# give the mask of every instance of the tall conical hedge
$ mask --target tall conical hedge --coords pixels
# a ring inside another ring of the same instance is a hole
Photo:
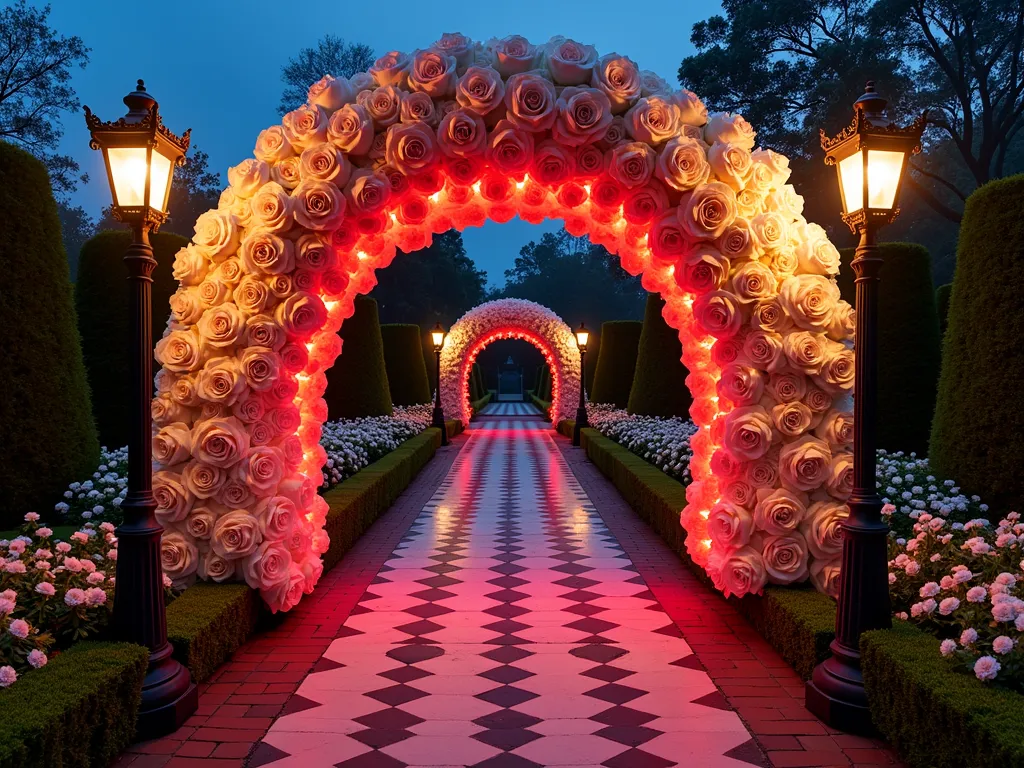
[[[677,332],[668,326],[661,313],[665,303],[658,294],[649,294],[640,338],[635,371],[629,396],[627,409],[630,413],[662,417],[687,416],[692,400],[685,382],[688,371],[681,361],[682,349]]]
[[[422,352],[421,328],[414,324],[382,324],[380,328],[382,338],[384,358],[391,398],[394,405],[415,405],[429,402],[431,398],[431,389]]]
[[[961,226],[935,416],[931,433],[930,458],[936,474],[953,479],[967,492],[980,495],[998,513],[1024,509],[1024,411],[1021,394],[1024,384],[1024,259],[1024,174],[984,184],[968,198]]]
[[[98,234],[86,242],[81,249],[74,297],[86,371],[92,395],[93,414],[102,444],[114,449],[127,444],[129,432],[129,411],[124,405],[130,401],[130,352],[129,288],[123,256],[132,238],[125,230],[109,230]],[[157,264],[153,274],[152,295],[152,324],[154,340],[158,340],[165,329],[170,312],[168,301],[178,287],[173,275],[173,263],[176,252],[189,242],[186,238],[173,234],[154,234],[151,240]]]
[[[49,514],[70,482],[88,479],[98,464],[99,448],[75,316],[67,258],[61,239],[61,228],[45,165],[28,153],[7,143],[0,143],[0,393],[0,529],[18,525],[27,511]]]
[[[917,451],[921,456],[927,452],[941,359],[941,342],[929,253],[923,246],[910,243],[885,243],[880,245],[883,260],[878,305],[878,404],[877,437],[879,447],[889,450]],[[841,273],[838,280],[843,298],[855,304],[854,274],[851,265],[855,249],[842,249]]]
[[[592,389],[597,367],[597,363],[599,358],[601,337],[599,331],[595,331],[590,334],[588,341],[584,375],[586,388],[588,395]]]
[[[948,283],[938,287],[935,294],[937,310],[939,318],[940,328],[940,334],[944,336],[948,323],[948,316],[950,303],[952,284]]]
[[[391,415],[392,403],[384,355],[377,303],[374,299],[357,297],[353,316],[345,320],[339,332],[343,342],[342,352],[327,374],[328,385],[325,396],[330,420],[368,416]]]
[[[621,409],[627,406],[632,385],[643,324],[638,321],[609,321],[602,324],[601,332],[601,342],[594,379],[589,398],[591,402],[613,404]]]
[[[545,363],[539,368],[537,385],[535,393],[538,398],[550,402],[552,393],[552,388],[550,367]]]

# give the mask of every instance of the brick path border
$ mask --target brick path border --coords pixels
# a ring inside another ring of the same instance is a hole
[[[829,728],[804,708],[804,681],[721,595],[705,586],[651,528],[626,503],[612,483],[587,458],[584,449],[573,448],[569,439],[557,434],[554,438],[573,473],[670,618],[674,621],[718,688],[737,712],[775,768],[900,766],[898,759],[885,742],[849,735]]]

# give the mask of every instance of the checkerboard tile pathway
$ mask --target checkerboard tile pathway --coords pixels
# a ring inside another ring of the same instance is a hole
[[[540,410],[531,403],[519,402],[494,402],[488,404],[479,412],[478,416],[483,416],[488,417],[493,416],[518,417],[541,416]]]
[[[310,675],[305,678],[251,756],[249,766],[485,766],[489,768],[576,765],[616,768],[683,765],[704,767],[766,765],[762,753],[583,491],[552,439],[550,426],[535,417],[482,419],[461,450],[452,469],[368,587]]]

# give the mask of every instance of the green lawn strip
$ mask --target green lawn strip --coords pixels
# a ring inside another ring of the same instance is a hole
[[[0,690],[0,768],[51,768],[55,766],[108,766],[132,740],[148,657],[146,648],[134,644],[82,642],[56,656],[44,667],[27,674],[10,688]]]

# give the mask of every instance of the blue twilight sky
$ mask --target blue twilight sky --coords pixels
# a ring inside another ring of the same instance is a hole
[[[599,53],[617,52],[631,57],[643,69],[652,69],[674,85],[681,58],[694,50],[688,41],[693,23],[720,11],[718,3],[671,2],[634,4],[630,2],[531,0],[515,2],[461,2],[431,3],[396,0],[352,2],[342,0],[178,0],[170,3],[110,0],[52,0],[51,24],[64,35],[78,34],[92,50],[88,67],[74,72],[73,82],[81,101],[106,120],[124,115],[123,97],[141,76],[158,101],[167,126],[178,133],[191,126],[193,143],[209,154],[211,170],[226,178],[226,169],[250,155],[258,131],[280,120],[276,111],[282,89],[279,71],[288,58],[329,32],[371,46],[378,55],[392,49],[409,51],[429,45],[444,32],[459,31],[479,41],[518,33],[539,44],[557,33],[596,46]],[[490,284],[503,285],[503,271],[512,265],[521,245],[558,225],[532,226],[516,219],[504,225],[491,224],[464,232],[468,254],[487,273]],[[61,151],[73,155],[93,180],[72,198],[96,216],[109,199],[100,153],[88,150],[88,135],[81,115],[66,114]]]

